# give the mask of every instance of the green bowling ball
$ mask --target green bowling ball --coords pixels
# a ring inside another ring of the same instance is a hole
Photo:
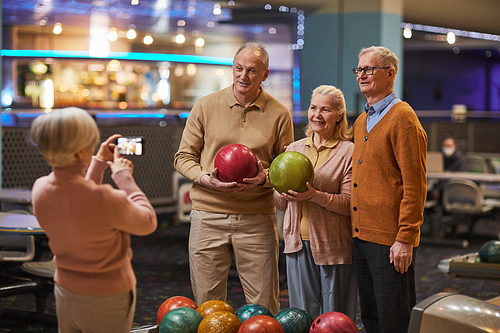
[[[291,308],[286,308],[278,312],[274,317],[281,325],[284,329],[285,333],[308,333],[313,322],[312,317],[308,313],[301,309],[297,308],[289,307]]]
[[[479,256],[480,262],[489,263],[500,263],[500,240],[492,240],[483,244],[479,251]]]
[[[203,316],[196,310],[192,308],[188,307],[180,307],[172,310],[167,313],[163,318],[159,327],[159,333],[196,333],[198,329],[199,325],[203,319]]]
[[[269,179],[274,188],[281,193],[286,193],[290,190],[301,192],[307,191],[306,182],[313,183],[314,177],[314,168],[308,157],[301,153],[293,151],[287,151],[277,156],[270,165],[269,172]]]

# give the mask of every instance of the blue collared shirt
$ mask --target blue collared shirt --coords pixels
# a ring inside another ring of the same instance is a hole
[[[367,133],[378,123],[392,106],[397,103],[402,101],[397,96],[395,92],[393,92],[386,97],[382,100],[370,107],[369,107],[367,102],[365,105],[365,112],[367,113],[366,124]]]

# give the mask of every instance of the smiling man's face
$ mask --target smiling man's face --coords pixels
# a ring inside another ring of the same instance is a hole
[[[393,68],[385,69],[375,68],[372,75],[368,75],[363,71],[356,78],[360,88],[360,91],[366,96],[370,106],[381,100],[391,93],[393,89],[395,71]],[[358,68],[373,67],[387,67],[379,61],[375,52],[371,52],[363,55],[359,58]]]
[[[269,69],[266,70],[260,52],[257,48],[247,47],[240,52],[235,58],[233,64],[233,79],[235,96],[241,103],[240,96],[247,100],[253,100],[258,94],[261,83],[266,80],[269,74]]]

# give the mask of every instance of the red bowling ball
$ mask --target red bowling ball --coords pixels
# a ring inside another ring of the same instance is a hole
[[[308,333],[357,333],[358,330],[355,324],[350,317],[340,312],[332,311],[333,312],[328,312],[321,315],[314,320]]]
[[[216,155],[214,163],[214,167],[218,169],[218,178],[224,182],[235,182],[242,183],[244,178],[251,178],[256,176],[258,170],[257,159],[252,150],[246,146],[241,144],[231,144],[222,148]]]
[[[165,315],[170,311],[176,308],[181,307],[189,307],[196,310],[198,307],[196,303],[192,300],[186,297],[182,296],[174,296],[169,298],[162,303],[158,309],[157,314],[156,321],[157,319],[157,325],[160,326],[162,320]]]
[[[258,315],[251,317],[244,321],[240,327],[237,333],[285,333],[285,331],[281,324],[275,319],[267,315]]]

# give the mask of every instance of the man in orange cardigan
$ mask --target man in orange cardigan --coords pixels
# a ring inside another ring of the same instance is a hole
[[[407,103],[401,101],[394,92],[393,88],[398,68],[398,60],[395,54],[386,47],[372,47],[360,50],[358,65],[353,71],[362,92],[367,98],[365,112],[360,115],[353,126],[353,138],[354,142],[351,190],[351,209],[352,231],[354,242],[354,262],[357,272],[362,321],[367,333],[380,332],[407,332],[412,308],[416,303],[415,282],[414,270],[416,250],[419,242],[426,192],[426,164],[427,136],[414,111]]]

